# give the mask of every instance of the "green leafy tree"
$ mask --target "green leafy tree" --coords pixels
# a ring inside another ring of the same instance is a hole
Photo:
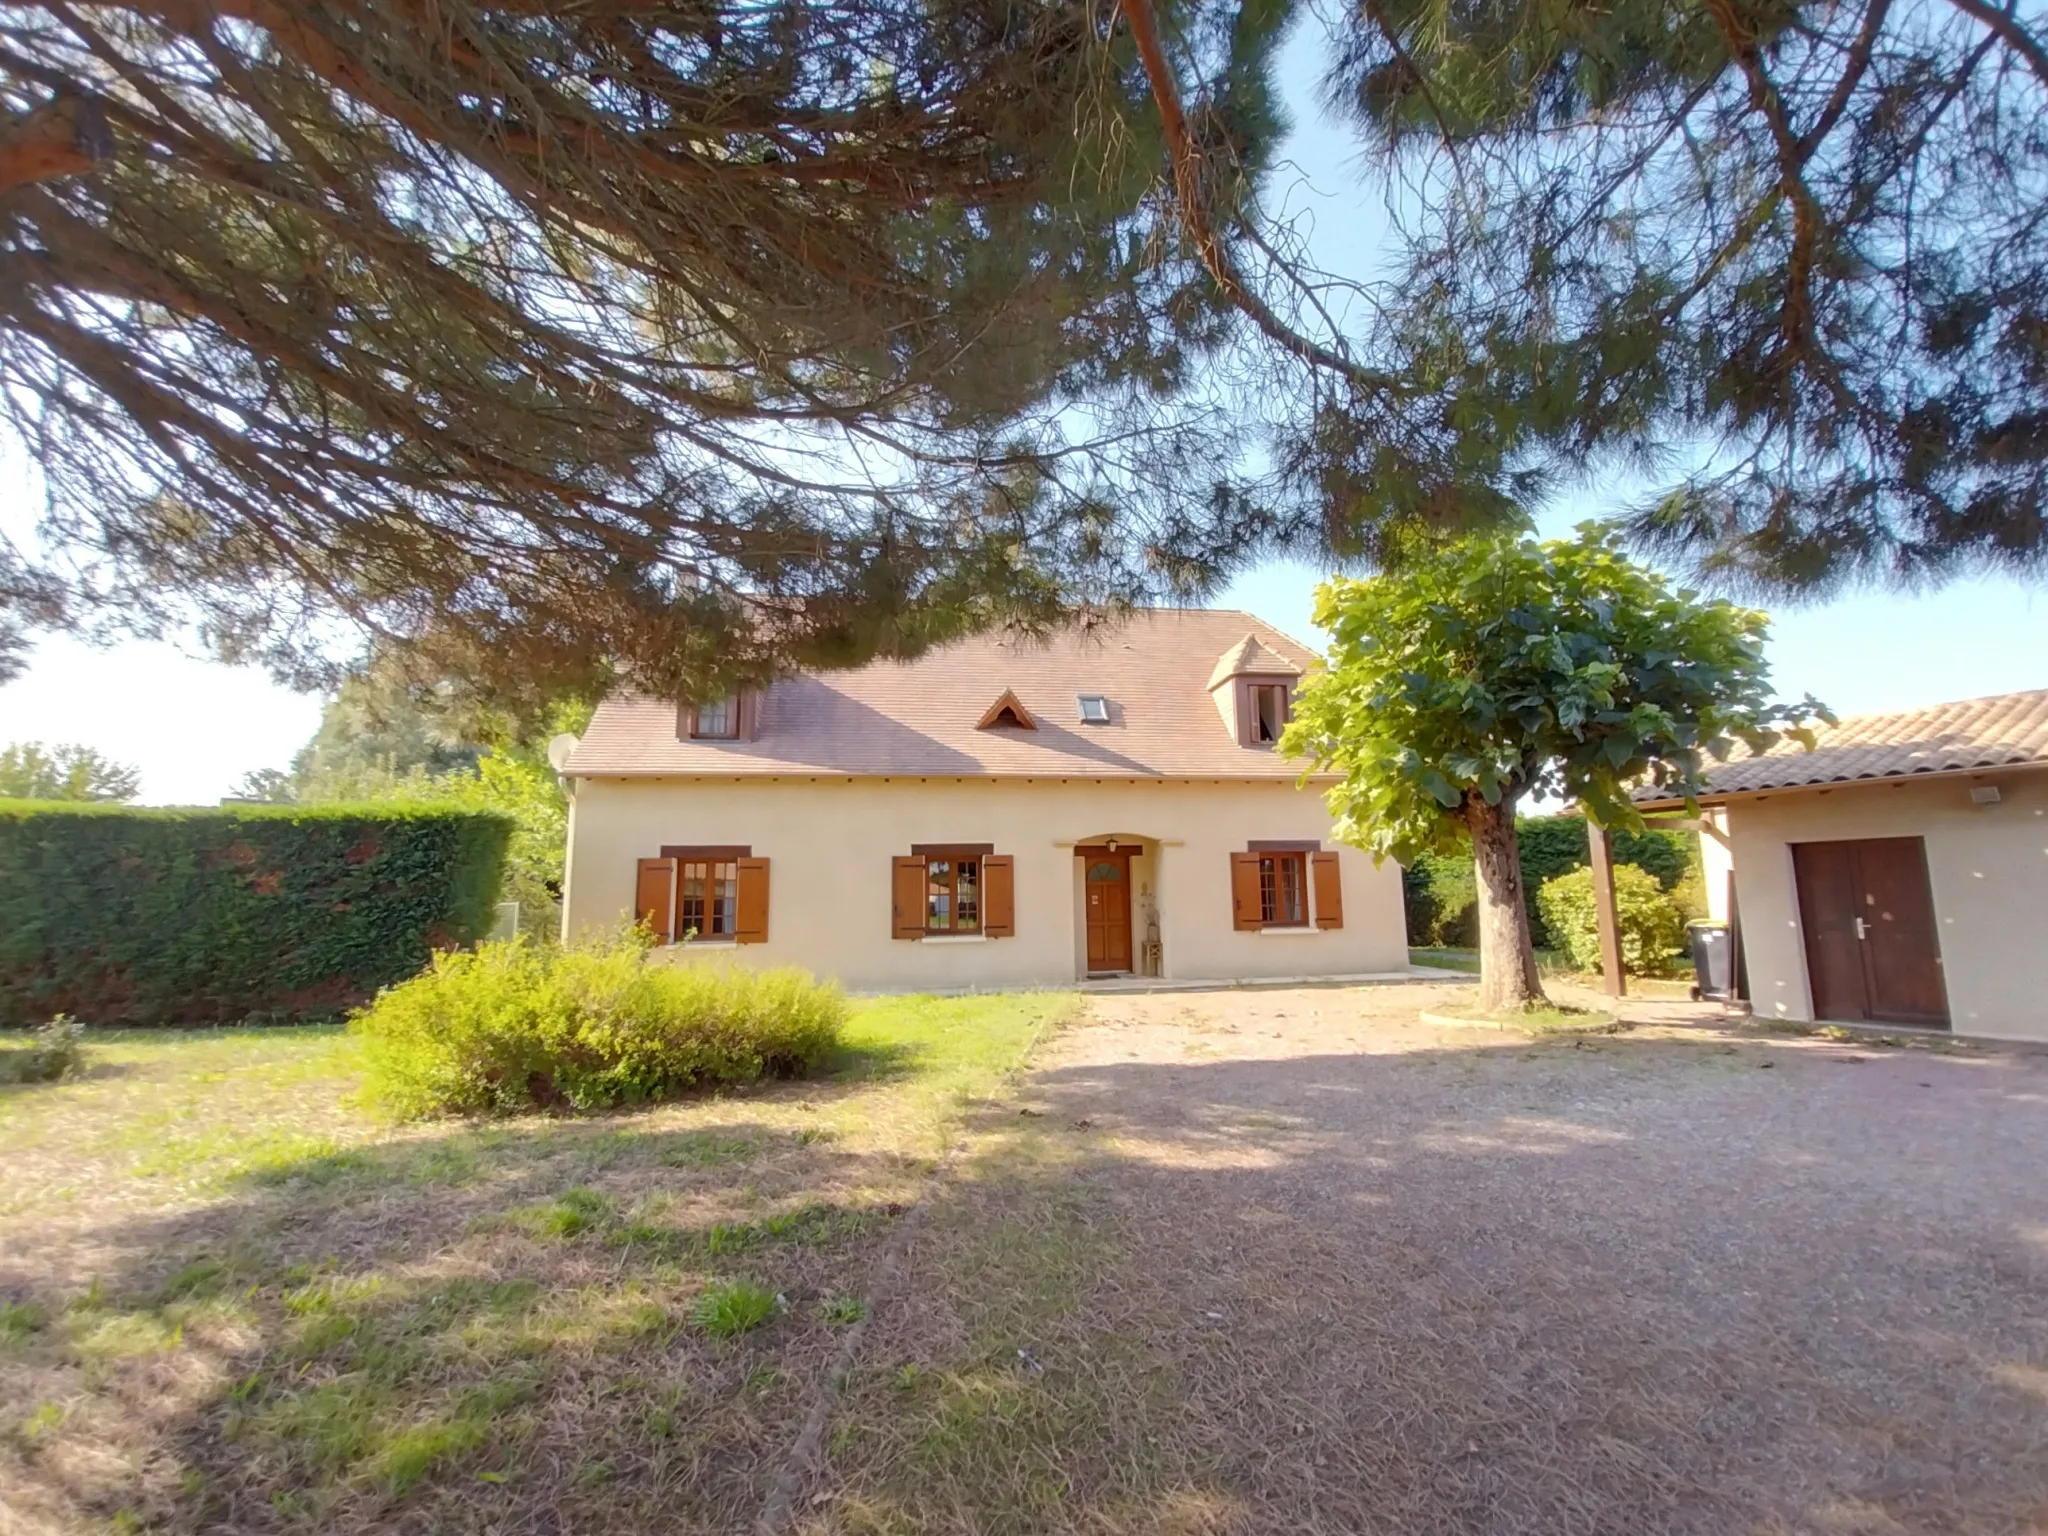
[[[92,747],[72,744],[47,748],[39,743],[17,743],[0,750],[0,797],[38,800],[124,802],[132,800],[140,790],[139,770],[109,759]]]
[[[298,798],[292,776],[285,771],[267,768],[249,771],[230,791],[228,799],[264,803],[293,803]]]
[[[415,676],[398,656],[387,650],[375,652],[339,684],[334,698],[324,707],[315,734],[293,758],[291,775],[295,797],[304,801],[359,798],[397,779],[440,774],[474,766],[491,737],[505,738],[503,722],[485,719],[445,678]]]
[[[1688,798],[1702,789],[1705,765],[1740,741],[1760,750],[1785,733],[1811,744],[1804,722],[1823,710],[1810,698],[1795,706],[1773,702],[1764,655],[1766,615],[1682,590],[1626,557],[1614,531],[1586,524],[1573,539],[1545,542],[1505,537],[1458,542],[1375,579],[1334,579],[1319,589],[1315,619],[1333,638],[1329,667],[1307,679],[1280,748],[1343,778],[1328,794],[1337,837],[1399,861],[1469,847],[1476,868],[1482,1007],[1513,1010],[1541,1000],[1517,845],[1515,809],[1531,793],[1574,799],[1602,826],[1640,828],[1628,792],[1641,783]]]

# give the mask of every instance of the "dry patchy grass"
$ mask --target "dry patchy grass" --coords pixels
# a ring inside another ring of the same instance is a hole
[[[733,1530],[753,1514],[845,1326],[859,1316],[869,1267],[971,1101],[993,1088],[1073,999],[1044,996],[860,1004],[844,1052],[820,1078],[602,1117],[468,1123],[392,1131],[353,1108],[355,1044],[335,1031],[102,1035],[82,1080],[0,1092],[0,1151],[9,1172],[0,1239],[0,1505],[28,1531]]]

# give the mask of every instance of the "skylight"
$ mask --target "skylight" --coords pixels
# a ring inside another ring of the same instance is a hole
[[[1082,694],[1077,696],[1080,720],[1084,723],[1095,724],[1109,723],[1110,717],[1108,702],[1104,696],[1097,694]]]

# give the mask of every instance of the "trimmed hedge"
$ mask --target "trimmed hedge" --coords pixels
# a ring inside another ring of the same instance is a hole
[[[1476,878],[1470,854],[1425,856],[1404,870],[1404,894],[1410,943],[1419,947],[1470,947],[1476,943]],[[1586,823],[1577,816],[1518,817],[1517,834],[1525,897],[1535,947],[1560,947],[1536,901],[1543,885],[1589,863]],[[1649,871],[1667,893],[1677,888],[1697,864],[1697,835],[1648,829],[1642,833],[1616,832],[1613,837],[1614,861]]]
[[[95,1025],[206,1025],[335,1016],[425,967],[435,951],[473,943],[490,928],[511,824],[496,815],[399,805],[311,807],[257,806],[187,810],[0,801],[0,1026],[38,1026],[60,1011]]]
[[[1411,946],[1435,948],[1469,948],[1476,945],[1476,873],[1472,855],[1425,854],[1403,869],[1403,887],[1408,941]]]

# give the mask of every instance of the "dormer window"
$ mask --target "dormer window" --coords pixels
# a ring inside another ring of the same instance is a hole
[[[1006,689],[984,713],[977,723],[977,729],[988,729],[996,727],[1008,727],[1026,730],[1036,730],[1035,719],[1011,690]]]
[[[740,734],[740,702],[737,696],[730,695],[720,699],[705,701],[688,709],[688,735],[694,739],[721,740],[736,740]]]
[[[1094,724],[1106,724],[1110,722],[1110,712],[1107,697],[1097,694],[1081,694],[1076,697],[1081,723]]]
[[[1301,666],[1250,634],[1217,659],[1207,686],[1221,716],[1240,746],[1265,749],[1276,748],[1290,717],[1293,688],[1304,672]]]
[[[1248,745],[1271,746],[1277,744],[1290,716],[1290,687],[1284,683],[1253,682],[1245,685],[1244,739]]]

